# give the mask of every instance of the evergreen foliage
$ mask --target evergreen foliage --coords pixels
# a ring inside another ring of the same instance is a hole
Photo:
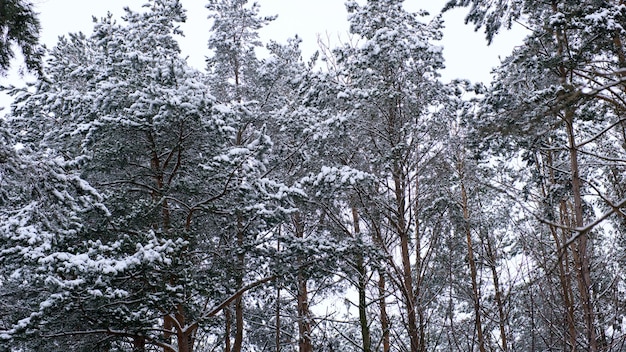
[[[0,351],[328,351],[622,351],[626,340],[624,283],[626,134],[624,70],[624,5],[617,1],[524,1],[450,0],[446,8],[469,7],[467,20],[486,31],[488,41],[516,21],[524,21],[531,33],[494,71],[494,81],[487,87],[460,79],[442,83],[441,17],[406,11],[402,0],[347,1],[351,41],[335,48],[325,47],[307,62],[302,58],[298,36],[283,43],[260,41],[259,31],[276,17],[261,15],[259,4],[241,0],[207,0],[210,24],[206,73],[187,66],[176,39],[187,16],[179,0],[149,0],[142,10],[127,9],[119,22],[110,15],[95,21],[92,34],[75,33],[59,39],[43,67],[36,42],[38,27],[30,2],[3,1],[0,69],[7,70],[13,43],[23,48],[28,69],[45,73],[32,87],[10,90],[15,102],[0,124]]]
[[[29,0],[5,0],[0,3],[0,31],[1,35],[0,44],[0,74],[5,74],[11,65],[11,61],[15,55],[12,46],[17,45],[20,49],[24,57],[25,63],[28,70],[41,76],[43,73],[43,51],[39,44],[39,38],[40,24],[32,4]]]

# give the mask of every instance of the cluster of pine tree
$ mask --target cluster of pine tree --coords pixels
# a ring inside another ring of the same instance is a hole
[[[489,41],[502,28],[521,20],[531,33],[496,70],[490,87],[461,80],[442,83],[441,18],[405,11],[402,0],[347,1],[352,42],[325,49],[307,63],[301,56],[298,37],[283,43],[262,44],[257,32],[275,18],[259,16],[259,6],[244,0],[207,0],[211,30],[206,73],[188,66],[175,39],[186,14],[179,0],[150,0],[142,11],[127,10],[119,23],[110,16],[96,21],[90,36],[78,33],[61,38],[42,65],[43,50],[36,46],[38,23],[26,1],[14,0],[0,3],[0,69],[7,70],[12,42],[22,47],[28,68],[40,74],[33,87],[11,90],[14,100],[11,111],[0,122],[0,351],[104,351],[108,352],[375,351],[626,351],[626,48],[626,6],[622,0],[450,0],[446,8],[469,7],[468,21],[485,30]],[[268,55],[258,57],[260,47],[266,47]]]

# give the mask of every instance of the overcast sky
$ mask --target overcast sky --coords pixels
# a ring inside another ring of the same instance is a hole
[[[263,15],[277,14],[279,18],[261,32],[263,41],[272,39],[282,42],[298,33],[303,40],[302,48],[306,59],[317,49],[317,35],[328,36],[336,42],[339,35],[345,39],[348,28],[344,0],[258,0]],[[515,45],[519,44],[524,34],[521,30],[501,34],[490,47],[486,46],[483,34],[474,32],[472,26],[463,24],[464,9],[445,14],[446,28],[444,32],[444,39],[439,45],[443,46],[447,69],[442,74],[445,81],[455,78],[462,78],[489,83],[491,68],[499,64],[499,56],[505,57]],[[66,0],[33,0],[39,13],[42,26],[42,42],[50,47],[55,44],[59,35],[81,31],[89,35],[93,25],[92,16],[103,17],[110,11],[116,16],[123,14],[123,7],[127,6],[133,9],[139,9],[147,0],[108,0],[104,1]],[[200,69],[204,68],[204,59],[208,52],[206,45],[209,33],[210,23],[207,19],[208,11],[204,7],[206,0],[182,0],[183,5],[188,11],[188,21],[182,27],[186,37],[181,39],[181,47],[191,65]],[[438,13],[446,0],[406,0],[405,5],[408,10],[415,11],[422,8],[432,13]]]

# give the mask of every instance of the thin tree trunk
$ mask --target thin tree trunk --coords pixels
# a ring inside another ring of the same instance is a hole
[[[446,329],[449,340],[453,340],[455,348],[450,347],[450,351],[456,350],[461,351],[462,349],[459,343],[459,339],[457,336],[458,332],[455,327],[455,310],[456,294],[453,285],[455,281],[455,276],[458,274],[454,272],[453,260],[448,260],[448,271],[447,276],[449,281],[448,290],[448,302],[447,313],[449,320],[449,328]],[[448,342],[449,346],[453,343]]]
[[[569,231],[563,230],[562,229],[560,243],[556,233],[556,229],[551,225],[551,229],[554,233],[557,243],[557,253],[559,253],[560,259],[558,265],[563,297],[566,313],[566,320],[568,328],[569,343],[570,349],[572,352],[576,350],[577,342],[576,344],[577,337],[574,298],[570,276],[570,271],[569,248],[564,246],[568,239]],[[562,201],[559,210],[561,219],[559,220],[567,227],[571,227],[570,215],[567,206],[567,202]]]
[[[576,263],[578,276],[579,290],[581,298],[587,337],[590,352],[597,352],[597,346],[593,303],[591,299],[591,284],[590,265],[588,249],[588,233],[583,233],[578,236],[576,252]],[[568,107],[565,113],[565,119],[568,136],[568,140],[572,175],[572,193],[574,201],[575,226],[581,229],[584,225],[582,206],[581,185],[578,162],[578,151],[575,142],[575,137],[573,123],[574,112]]]
[[[233,352],[241,352],[243,343],[243,330],[244,326],[243,311],[243,301],[241,296],[236,299],[234,303],[235,307],[235,337],[232,349]]]
[[[163,199],[163,195],[162,192],[165,184],[164,173],[155,138],[151,132],[146,132],[146,138],[149,144],[150,156],[150,166],[155,189],[151,193],[151,198],[154,203],[161,202],[161,224],[155,223],[154,222],[153,227],[156,231],[161,230],[165,232],[169,230],[171,226],[170,210],[167,200]],[[165,315],[163,319],[164,337],[167,342],[171,341],[172,334],[170,332],[174,330],[173,318],[169,315]],[[173,350],[165,346],[162,351],[167,352],[174,352]],[[170,282],[176,280],[172,277],[169,277]]]
[[[275,338],[276,352],[281,352],[281,325],[280,306],[281,288],[279,283],[276,283],[276,297],[275,318],[276,322],[275,323],[276,327],[275,332]],[[280,252],[280,240],[277,243],[277,252]],[[279,226],[278,230],[279,234],[280,239],[281,226]]]
[[[386,307],[386,278],[385,270],[379,267],[378,272],[379,277],[378,280],[378,292],[379,310],[382,335],[382,340],[383,352],[390,352],[391,345],[390,342],[390,325]],[[385,246],[383,240],[379,221],[374,220],[373,229],[374,229],[373,238],[374,244],[375,242],[383,251]]]
[[[536,336],[535,332],[536,330],[535,325],[536,327],[535,318],[535,310],[534,295],[535,294],[531,293],[527,296],[529,296],[530,302],[530,319],[531,327],[530,325],[531,337],[531,343],[530,347],[531,347],[530,351],[536,351]]]
[[[403,275],[403,285],[402,292],[405,299],[405,303],[407,312],[407,331],[410,341],[410,352],[420,352],[420,341],[416,318],[416,302],[413,290],[413,278],[410,261],[409,244],[410,240],[405,218],[406,200],[404,180],[400,167],[395,164],[393,175],[396,203],[396,228],[400,240]]]
[[[593,303],[591,300],[591,288],[590,265],[588,253],[588,233],[583,233],[578,236],[577,245],[574,251],[579,290],[584,317],[586,337],[588,344],[588,350],[591,352],[597,352],[597,346]],[[574,109],[570,106],[565,106],[563,112],[564,113],[563,120],[565,124],[568,141],[568,148],[569,152],[571,173],[572,195],[574,202],[575,227],[580,228],[584,227],[584,221],[582,207],[581,184],[580,173],[578,162],[578,148],[575,141],[574,120]],[[568,42],[567,33],[557,27],[555,31],[557,46],[557,55],[565,61],[565,51],[568,46]],[[571,81],[570,70],[563,62],[559,67],[560,79],[562,86],[569,86]],[[559,12],[558,1],[552,0],[552,9],[554,13]]]
[[[381,321],[382,338],[383,352],[390,352],[391,345],[390,342],[390,327],[389,320],[386,308],[386,284],[385,275],[383,270],[379,270],[378,288],[379,300],[380,321]]]
[[[371,339],[369,325],[367,315],[366,289],[367,281],[367,274],[365,268],[363,264],[363,259],[361,255],[357,260],[357,269],[359,277],[358,280],[359,309],[359,320],[361,329],[362,341],[362,348],[364,352],[371,352]]]
[[[312,352],[313,350],[311,338],[311,330],[310,313],[308,304],[308,298],[307,279],[304,274],[304,269],[300,267],[297,277],[297,295],[296,299],[297,303],[299,337],[299,352]],[[299,213],[295,213],[293,217],[296,237],[300,238],[304,238],[304,227]],[[301,266],[304,260],[300,257],[298,261],[298,266]]]
[[[152,175],[155,185],[154,190],[151,195],[153,201],[157,202],[161,202],[162,224],[162,230],[167,231],[171,226],[170,211],[167,199],[161,199],[163,196],[162,192],[165,185],[164,173],[158,153],[159,153],[155,139],[151,132],[146,133],[150,151],[150,163]]]
[[[415,229],[415,268],[416,276],[415,289],[416,311],[418,317],[419,327],[419,339],[420,343],[419,350],[421,352],[426,352],[426,326],[423,306],[422,301],[422,288],[424,276],[423,275],[423,265],[421,241],[421,234],[419,214],[420,210],[419,205],[419,176],[417,175],[418,165],[415,165],[416,170],[415,181],[415,189],[413,190],[414,198],[413,204]]]
[[[225,321],[225,339],[224,337],[225,343],[224,352],[231,352],[231,337],[230,339],[231,333],[231,314],[230,309],[229,307],[225,307],[223,311],[224,311]]]
[[[575,351],[576,347],[576,341],[577,335],[575,323],[575,310],[573,302],[573,293],[571,289],[571,285],[569,273],[569,261],[568,248],[562,245],[567,241],[566,231],[562,230],[562,239],[558,235],[558,229],[554,226],[549,226],[549,229],[555,243],[556,250],[559,255],[557,259],[557,264],[559,280],[561,287],[561,293],[566,314],[564,318],[566,323],[568,340],[566,341],[571,351]],[[553,160],[551,151],[546,151],[546,160],[544,166],[549,176],[549,181],[551,185],[557,182],[555,177],[554,170]],[[569,227],[569,216],[565,205],[565,201],[561,201],[559,208],[560,223]],[[548,195],[543,182],[542,185],[542,198],[547,199]],[[537,168],[541,164],[537,162]],[[543,170],[538,170],[541,174]]]
[[[366,287],[367,285],[367,274],[364,262],[363,256],[360,252],[356,254],[356,268],[358,276],[357,286],[359,299],[358,307],[359,313],[359,321],[361,330],[362,344],[363,352],[371,352],[371,339],[369,325],[367,315]],[[361,238],[358,212],[356,208],[352,206],[352,211],[354,231],[354,236],[357,238]]]
[[[307,280],[301,272],[298,275],[298,282],[297,303],[298,317],[299,339],[299,352],[313,352],[311,337],[311,333],[310,314],[308,306],[308,299]]]
[[[238,248],[236,273],[237,273],[236,281],[237,291],[243,287],[243,280],[245,268],[245,255],[243,250],[244,240],[244,235],[243,222],[241,214],[237,214],[237,248]],[[234,352],[241,352],[243,343],[244,318],[243,299],[243,293],[234,301],[235,311],[235,338],[232,350]]]
[[[496,257],[492,246],[490,237],[487,234],[486,243],[486,252],[489,259],[489,265],[491,269],[495,294],[495,300],[498,311],[499,325],[501,343],[501,347],[503,352],[508,352],[508,346],[506,330],[506,316],[504,311],[504,307],[497,269],[496,264]]]
[[[475,317],[475,325],[477,332],[479,347],[480,352],[486,352],[485,340],[484,338],[481,317],[481,308],[477,276],[477,271],[472,242],[471,233],[469,209],[467,195],[464,182],[463,169],[463,165],[459,163],[458,170],[461,182],[461,203],[463,214],[465,232],[468,251],[468,262],[470,270]]]

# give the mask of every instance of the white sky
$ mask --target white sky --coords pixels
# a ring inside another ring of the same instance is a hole
[[[328,33],[332,39],[336,40],[338,34],[343,34],[344,39],[348,28],[344,0],[256,0],[261,6],[262,14],[270,15],[277,14],[279,18],[262,31],[263,40],[273,39],[282,42],[298,33],[303,40],[303,51],[306,59],[317,49],[317,34],[324,36]],[[519,44],[524,33],[520,30],[503,33],[496,38],[493,45],[487,48],[483,33],[474,33],[472,25],[463,25],[463,17],[466,9],[459,9],[445,15],[446,27],[442,43],[447,69],[442,73],[445,81],[454,78],[467,78],[473,81],[489,81],[491,68],[499,64],[499,56],[505,57],[515,45]],[[102,17],[109,11],[116,15],[122,15],[124,5],[138,10],[146,0],[108,0],[104,1],[66,0],[35,0],[42,24],[42,41],[49,46],[54,45],[58,36],[71,32],[83,31],[90,34],[92,26],[92,16]],[[196,68],[204,68],[204,59],[208,52],[206,48],[209,32],[208,10],[204,8],[206,0],[181,0],[187,10],[188,22],[182,27],[186,37],[180,41],[184,54],[189,56],[189,63]],[[423,8],[432,13],[438,13],[446,0],[406,0],[405,5],[408,10],[413,11]]]
[[[336,42],[339,34],[345,39],[348,28],[344,0],[258,0],[263,15],[277,14],[279,18],[260,32],[264,41],[272,39],[282,42],[298,33],[303,40],[302,47],[305,60],[318,48],[317,37],[329,35]],[[506,57],[514,46],[519,44],[524,34],[521,29],[511,32],[506,32],[496,37],[492,46],[487,47],[482,32],[477,33],[473,31],[473,25],[463,25],[463,16],[467,9],[457,9],[445,15],[446,27],[444,31],[444,39],[441,43],[447,67],[442,73],[443,79],[447,81],[454,78],[465,78],[475,81],[489,82],[491,69],[499,64],[499,56]],[[127,6],[133,9],[139,9],[147,0],[33,0],[42,24],[41,41],[50,47],[55,46],[58,36],[79,31],[90,34],[93,26],[92,16],[103,17],[110,11],[116,16],[123,14],[123,7]],[[208,11],[204,7],[206,0],[182,0],[183,6],[187,9],[188,21],[182,27],[186,37],[181,39],[181,47],[191,65],[200,69],[204,69],[204,59],[208,52],[207,45],[210,23],[207,19]],[[421,8],[428,10],[431,14],[438,13],[447,0],[405,0],[405,5],[408,10],[415,11]]]

